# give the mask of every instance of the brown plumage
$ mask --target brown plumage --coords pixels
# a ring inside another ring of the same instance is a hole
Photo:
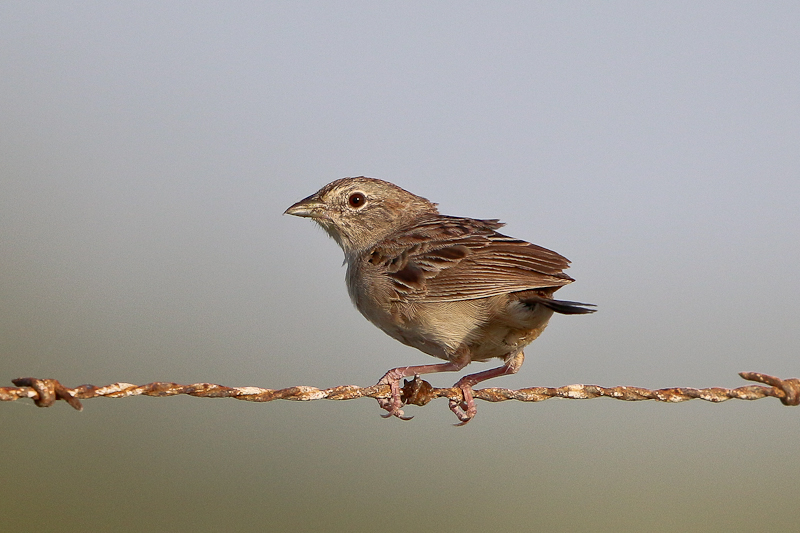
[[[484,220],[441,215],[434,204],[391,183],[371,178],[359,177],[338,179],[287,209],[286,214],[312,218],[339,244],[345,253],[348,292],[358,310],[370,321],[397,340],[448,362],[391,369],[379,382],[391,385],[392,399],[379,401],[388,414],[403,418],[399,381],[404,377],[434,372],[459,370],[470,362],[501,358],[505,363],[497,368],[465,376],[456,385],[463,390],[464,402],[451,402],[450,406],[463,425],[474,416],[476,410],[471,387],[484,379],[517,372],[524,358],[522,350],[542,332],[553,313],[582,314],[594,312],[587,304],[553,300],[553,292],[574,280],[562,272],[570,265],[566,258],[550,250],[496,232],[503,225],[496,220]]]

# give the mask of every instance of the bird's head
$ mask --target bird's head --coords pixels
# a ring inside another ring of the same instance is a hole
[[[318,191],[288,208],[284,214],[310,218],[319,224],[340,246],[346,254],[364,250],[377,243],[395,231],[425,215],[438,213],[436,205],[424,198],[415,195],[391,183],[377,179],[364,177],[341,178],[328,184]]]

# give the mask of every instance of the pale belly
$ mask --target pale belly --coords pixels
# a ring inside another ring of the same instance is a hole
[[[452,359],[459,348],[466,347],[471,361],[484,361],[494,358],[507,359],[521,350],[541,334],[553,312],[538,304],[532,309],[517,302],[509,305],[505,295],[487,299],[447,302],[394,304],[387,310],[364,308],[356,303],[359,310],[369,320],[393,338],[432,356],[443,359]]]

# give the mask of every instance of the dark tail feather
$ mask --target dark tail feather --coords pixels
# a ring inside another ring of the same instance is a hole
[[[577,302],[556,300],[545,298],[535,298],[527,298],[523,300],[524,303],[531,306],[538,303],[558,313],[567,315],[580,314],[586,314],[593,313],[597,310],[589,307],[595,307],[595,304],[589,304]]]

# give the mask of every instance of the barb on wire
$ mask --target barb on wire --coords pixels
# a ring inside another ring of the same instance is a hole
[[[267,402],[280,399],[302,401],[323,399],[334,400],[349,400],[363,397],[376,398],[387,398],[391,396],[389,385],[362,387],[349,385],[323,389],[306,386],[298,386],[275,390],[255,387],[230,387],[207,383],[185,385],[163,382],[156,382],[138,386],[127,383],[116,383],[104,386],[82,385],[75,388],[67,388],[54,379],[20,378],[11,381],[17,386],[0,388],[0,401],[12,401],[22,398],[31,398],[38,407],[48,407],[58,400],[63,400],[77,410],[82,410],[81,400],[99,397],[117,398],[140,395],[162,397],[182,394],[210,398],[231,398],[255,402]],[[583,399],[606,397],[628,401],[653,400],[663,402],[679,402],[696,399],[720,403],[730,399],[754,400],[766,397],[776,397],[785,405],[800,406],[800,378],[785,379],[754,372],[741,372],[740,377],[765,385],[749,385],[732,389],[714,387],[701,389],[689,388],[670,388],[653,390],[637,387],[620,386],[608,388],[595,385],[569,385],[556,388],[537,387],[514,390],[499,388],[486,388],[474,391],[474,398],[494,402],[509,400],[536,402],[552,398]],[[433,399],[443,397],[459,401],[463,398],[460,388],[434,388],[427,382],[416,377],[405,381],[402,398],[404,404],[425,405]]]

